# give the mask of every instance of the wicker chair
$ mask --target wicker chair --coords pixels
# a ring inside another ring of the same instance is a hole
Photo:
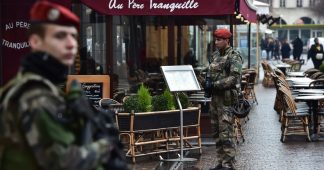
[[[317,72],[320,72],[320,70],[313,68],[311,68],[309,69],[304,72],[307,78],[308,77],[309,77],[313,74]]]
[[[281,95],[286,108],[287,108],[287,112],[283,113],[282,126],[281,142],[285,142],[286,138],[286,136],[291,135],[305,135],[307,140],[307,141],[311,141],[309,133],[308,120],[308,118],[310,115],[307,111],[303,110],[301,111],[297,110],[297,106],[293,98],[292,97],[290,90],[279,84],[279,95]]]
[[[320,72],[316,72],[309,76],[309,78],[314,79],[316,79],[321,76],[324,75],[324,73],[323,73],[319,71]]]
[[[247,85],[245,86],[244,93],[244,97],[247,99],[251,99],[253,103],[259,104],[258,103],[256,96],[254,87],[257,75],[256,71],[254,70],[250,70],[246,73],[249,75],[247,81]]]
[[[264,77],[262,82],[263,86],[268,87],[273,87],[274,85],[273,78],[272,80],[271,74],[272,70],[269,64],[265,62],[261,62],[261,65],[264,71]]]
[[[293,72],[299,72],[301,68],[302,64],[300,61],[294,61],[290,63],[291,66],[290,71]]]

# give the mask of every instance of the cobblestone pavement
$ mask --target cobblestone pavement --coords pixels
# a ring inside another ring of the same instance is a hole
[[[249,120],[244,126],[245,142],[238,145],[237,150],[236,165],[238,170],[319,170],[324,169],[324,139],[317,142],[307,142],[305,137],[301,137],[287,138],[286,143],[281,143],[280,140],[281,131],[277,113],[273,109],[275,94],[276,93],[274,88],[264,88],[260,82],[259,84],[255,86],[256,93],[259,104],[254,106],[249,116]],[[137,163],[131,165],[134,170],[166,169],[205,170],[214,167],[217,159],[215,155],[215,145],[203,146],[203,152],[200,156],[192,151],[189,153],[188,157],[194,157],[199,160],[194,162],[172,163],[160,162],[157,156],[138,158]],[[308,62],[307,65],[303,65],[302,70],[313,67],[311,62]],[[171,157],[175,155],[168,155]]]

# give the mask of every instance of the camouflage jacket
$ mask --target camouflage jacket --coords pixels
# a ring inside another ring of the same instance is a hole
[[[240,82],[242,67],[242,59],[238,51],[233,50],[232,47],[228,47],[222,54],[218,51],[214,52],[212,56],[212,62],[210,65],[210,70],[213,87],[212,88],[212,103],[219,105],[231,105],[236,102],[237,102],[238,90],[240,90]]]
[[[66,104],[65,97],[61,91],[53,84],[48,80],[35,74],[26,73],[17,77],[6,85],[0,92],[1,105],[0,120],[0,170],[16,170],[20,169],[29,170],[39,169],[54,170],[86,170],[102,168],[99,162],[104,162],[110,150],[110,146],[107,139],[102,139],[92,142],[87,145],[79,145],[77,141],[77,134],[61,121],[64,116],[66,109]]]

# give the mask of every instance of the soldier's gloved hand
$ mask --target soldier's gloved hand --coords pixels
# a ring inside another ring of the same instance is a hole
[[[204,90],[205,90],[204,97],[208,98],[211,97],[212,89],[213,85],[212,81],[210,77],[206,77],[205,85]]]
[[[78,114],[76,115],[84,116],[86,118],[92,117],[94,114],[91,106],[87,97],[85,96],[81,96],[73,100],[68,100],[67,103],[68,103],[67,107],[71,110],[73,114]]]
[[[75,114],[86,117],[87,118],[92,117],[94,114],[93,109],[87,97],[84,95],[79,83],[75,80],[71,82],[70,90],[67,95],[66,97],[67,101],[67,106],[73,114]]]

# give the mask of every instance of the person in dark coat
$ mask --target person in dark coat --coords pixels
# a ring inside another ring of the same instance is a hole
[[[293,46],[293,56],[294,60],[298,60],[299,62],[300,58],[301,54],[302,54],[303,48],[303,43],[302,41],[299,37],[295,37],[297,38],[292,42]]]
[[[266,51],[267,53],[267,60],[268,60],[272,59],[274,47],[274,43],[273,38],[269,37],[267,43]]]
[[[273,55],[276,60],[279,60],[280,58],[280,53],[279,55],[280,48],[280,44],[279,40],[276,39],[274,42],[274,50]]]
[[[314,41],[315,44],[312,45],[308,52],[308,61],[311,58],[314,65],[314,68],[319,69],[319,68],[323,61],[323,53],[324,55],[323,49],[323,45],[319,43],[319,42],[318,38],[315,38]]]
[[[282,43],[281,51],[282,57],[282,59],[289,59],[290,57],[290,53],[291,49],[289,44],[288,43],[286,38]]]

